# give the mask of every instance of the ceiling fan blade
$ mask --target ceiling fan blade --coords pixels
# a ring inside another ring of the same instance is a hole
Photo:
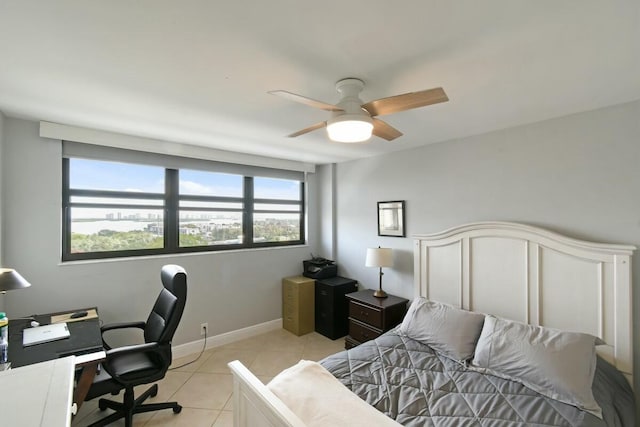
[[[287,136],[291,138],[295,137],[308,133],[321,128],[326,127],[326,121],[318,123],[301,130],[291,134]]]
[[[361,106],[372,115],[370,116],[386,115],[442,102],[445,102],[449,100],[443,89],[441,87],[417,92],[413,92],[375,100]]]
[[[274,91],[270,91],[267,93],[274,95],[296,102],[300,103],[316,108],[328,111],[343,111],[342,109],[334,105],[323,102],[306,97],[286,91],[282,90],[276,90]]]
[[[373,118],[373,125],[374,125],[372,133],[375,135],[388,141],[391,141],[403,135],[400,131],[396,129],[387,123],[379,119]]]

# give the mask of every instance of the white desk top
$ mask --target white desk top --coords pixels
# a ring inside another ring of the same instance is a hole
[[[63,358],[12,369],[0,373],[0,387],[2,391],[2,397],[0,397],[0,412],[2,419],[2,424],[20,426],[70,426],[75,361],[73,356]]]

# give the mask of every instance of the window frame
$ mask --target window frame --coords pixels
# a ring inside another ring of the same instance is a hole
[[[179,169],[165,167],[165,193],[155,193],[78,189],[70,189],[70,157],[62,157],[62,262],[92,260],[173,254],[222,251],[244,249],[291,246],[305,244],[306,238],[305,220],[306,216],[305,184],[303,180],[292,180],[300,183],[300,191],[299,200],[273,199],[253,199],[253,176],[243,176],[243,190],[242,197],[195,195],[179,195]],[[164,205],[159,207],[164,211],[164,221],[163,248],[71,253],[71,207],[92,207],[130,209],[134,210],[151,209],[157,210],[159,205],[94,203],[70,202],[73,196],[127,199],[137,199],[164,200]],[[180,211],[230,211],[242,213],[243,242],[237,244],[211,245],[180,247],[179,220]],[[253,242],[254,213],[279,213],[298,214],[300,219],[300,240],[269,242]],[[241,209],[229,208],[179,207],[181,201],[232,202],[241,204]],[[255,204],[299,205],[300,209],[291,211],[254,209]]]

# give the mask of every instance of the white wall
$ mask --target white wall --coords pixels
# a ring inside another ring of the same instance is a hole
[[[490,220],[516,221],[539,226],[582,239],[640,246],[640,101],[543,122],[367,159],[338,164],[336,178],[337,256],[341,275],[357,279],[367,288],[377,287],[377,269],[364,267],[365,249],[379,245],[396,248],[396,265],[385,273],[383,287],[389,292],[411,298],[413,294],[412,234],[437,232],[462,223]],[[386,200],[406,200],[407,238],[377,237],[376,202]],[[637,251],[634,257],[634,325],[640,325],[640,258]],[[635,373],[640,372],[640,326],[634,330]],[[640,390],[640,374],[636,376],[636,390]]]
[[[174,341],[175,345],[200,339],[199,323],[208,322],[211,335],[235,330],[281,317],[281,278],[302,273],[302,262],[314,248],[317,227],[315,198],[309,198],[309,246],[174,256],[61,264],[61,142],[38,137],[38,123],[6,117],[4,124],[5,137],[2,161],[2,179],[6,183],[2,200],[4,223],[4,263],[15,268],[33,284],[31,288],[6,294],[6,307],[10,317],[95,305],[99,307],[101,318],[106,322],[146,319],[161,286],[159,279],[161,265],[172,263],[182,265],[188,273],[188,298],[186,310]],[[309,190],[314,191],[314,174],[309,174]]]

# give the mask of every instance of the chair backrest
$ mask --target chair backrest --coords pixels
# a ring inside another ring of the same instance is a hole
[[[162,345],[166,345],[170,349],[171,341],[182,316],[186,302],[187,292],[187,278],[185,270],[181,267],[177,265],[164,265],[161,271],[161,280],[164,287],[160,293],[146,322],[144,333],[145,342],[156,342]]]

